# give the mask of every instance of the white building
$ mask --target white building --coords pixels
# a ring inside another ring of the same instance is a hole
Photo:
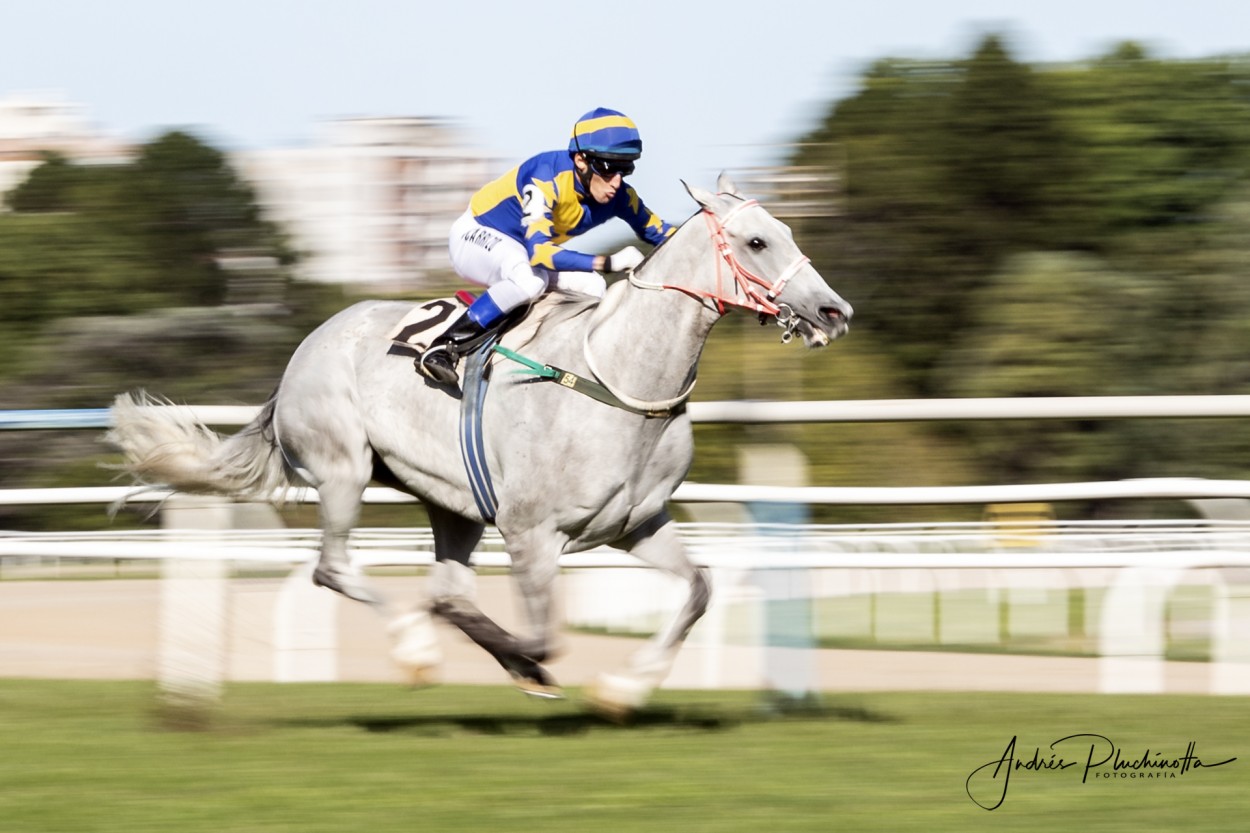
[[[0,100],[0,195],[23,182],[32,170],[42,163],[42,154],[48,151],[57,152],[76,162],[92,164],[107,164],[127,161],[132,157],[134,147],[104,136],[89,122],[84,107],[63,100],[53,95],[42,94],[14,94]]]
[[[386,292],[408,291],[429,283],[432,276],[448,273],[447,234],[454,219],[465,210],[471,193],[498,173],[499,163],[475,151],[463,135],[445,120],[413,117],[353,119],[329,123],[323,142],[308,148],[262,150],[237,154],[231,158],[241,175],[253,184],[268,218],[282,225],[304,257],[298,268],[300,278],[322,282],[347,282]]]

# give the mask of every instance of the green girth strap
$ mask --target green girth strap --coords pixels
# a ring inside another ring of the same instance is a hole
[[[531,375],[543,380],[557,382],[562,386],[587,396],[607,405],[649,418],[667,418],[685,411],[684,403],[673,408],[658,410],[646,410],[633,407],[623,402],[603,385],[596,380],[584,377],[551,365],[542,364],[497,344],[493,349],[502,356],[523,366],[524,369],[517,369],[515,373]]]

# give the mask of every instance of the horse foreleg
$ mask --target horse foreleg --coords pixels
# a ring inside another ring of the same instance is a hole
[[[590,690],[591,701],[597,709],[613,717],[624,716],[645,704],[654,690],[667,676],[682,644],[693,626],[706,611],[710,597],[710,584],[705,572],[691,562],[678,535],[675,523],[665,514],[661,514],[617,544],[645,563],[684,580],[688,586],[687,596],[675,616],[631,657],[626,668],[620,672],[601,674]]]
[[[525,645],[525,653],[541,663],[558,653],[559,622],[557,621],[554,600],[555,583],[559,573],[558,555],[565,539],[537,530],[530,530],[527,534],[508,536],[507,544],[512,560],[512,575],[520,591],[530,629],[530,636]]]
[[[436,562],[431,573],[429,592],[432,612],[454,625],[473,641],[493,656],[509,673],[518,687],[527,694],[544,697],[562,697],[553,677],[539,664],[546,656],[545,646],[520,640],[496,623],[478,608],[476,601],[475,575],[469,564],[470,557],[483,532],[483,525],[430,506],[430,519],[435,532]]]
[[[562,697],[557,683],[539,663],[539,658],[530,655],[526,646],[512,634],[497,624],[479,609],[471,597],[461,592],[445,592],[463,586],[463,573],[460,577],[446,581],[443,590],[434,596],[431,611],[457,627],[474,642],[493,656],[512,677],[515,684],[525,693],[542,697]],[[444,575],[469,570],[466,566],[451,562],[440,562],[435,565],[436,572],[442,571]]]

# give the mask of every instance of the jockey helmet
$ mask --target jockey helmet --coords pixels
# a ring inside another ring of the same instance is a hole
[[[582,116],[574,126],[569,145],[569,154],[582,153],[588,156],[608,159],[637,160],[642,154],[642,143],[639,131],[632,120],[620,112],[605,108],[597,108]]]

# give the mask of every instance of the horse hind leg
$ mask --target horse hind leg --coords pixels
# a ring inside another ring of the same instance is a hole
[[[348,550],[349,537],[359,518],[361,503],[366,481],[355,478],[322,481],[317,487],[320,503],[319,513],[322,530],[320,556],[313,574],[313,581],[316,585],[333,590],[351,599],[366,603],[380,610],[387,609],[387,601],[367,580],[362,571],[351,562]]]

